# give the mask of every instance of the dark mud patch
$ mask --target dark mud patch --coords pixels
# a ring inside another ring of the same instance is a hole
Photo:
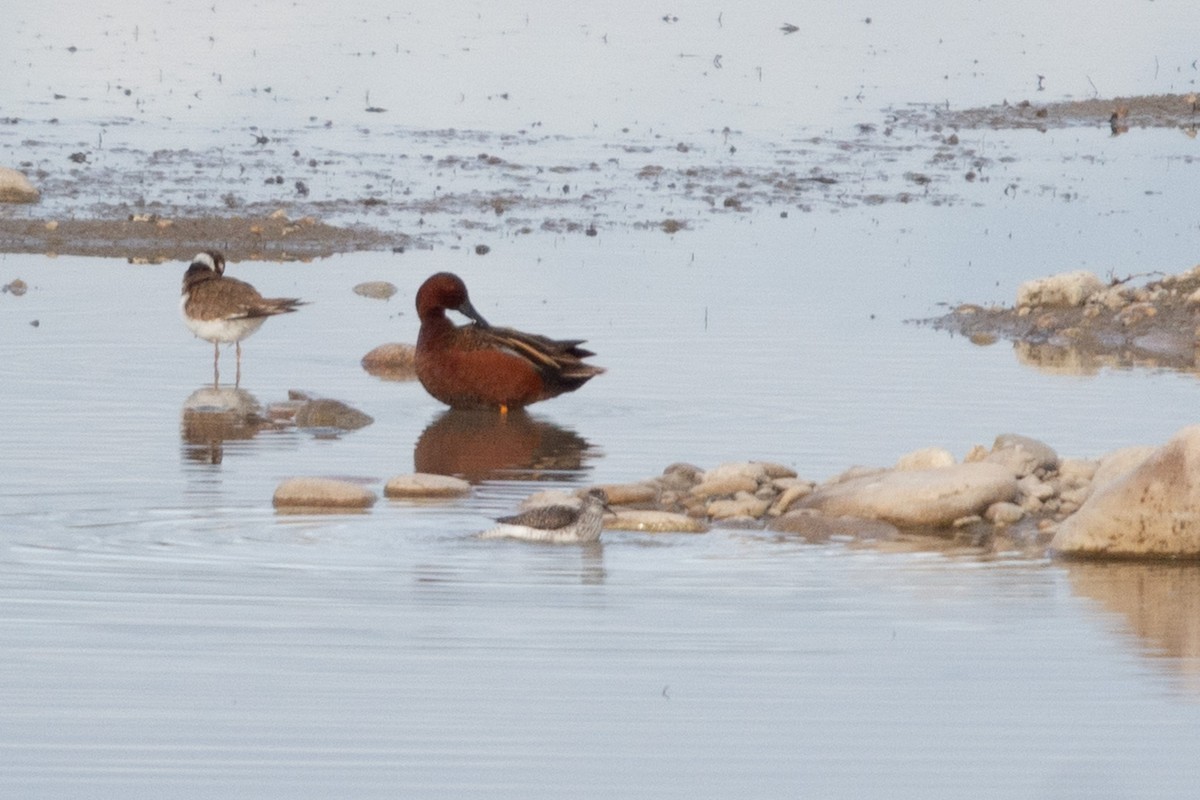
[[[1166,94],[1039,103],[1028,100],[967,109],[952,109],[939,106],[916,107],[895,112],[898,120],[927,127],[942,126],[960,129],[982,129],[1005,130],[1025,129],[1044,130],[1082,126],[1108,126],[1115,136],[1137,128],[1177,128],[1190,137],[1195,137],[1200,119],[1200,102],[1195,94]]]
[[[202,216],[174,218],[155,215],[138,215],[124,220],[86,219],[51,220],[39,219],[0,219],[0,250],[5,252],[58,254],[123,258],[140,262],[186,261],[201,250],[215,248],[222,250],[231,260],[308,260],[338,253],[361,250],[402,249],[413,245],[410,237],[364,227],[352,228],[331,226],[308,217],[293,221],[282,215],[238,217]]]
[[[1107,368],[1156,368],[1200,373],[1197,344],[1200,333],[1200,267],[1183,273],[1134,285],[1135,278],[1111,279],[1107,287],[1076,306],[1021,305],[990,307],[964,303],[942,317],[912,322],[966,337],[974,343],[985,347],[1002,340],[1012,343],[1019,361],[1044,371],[1077,375],[1093,374]]]

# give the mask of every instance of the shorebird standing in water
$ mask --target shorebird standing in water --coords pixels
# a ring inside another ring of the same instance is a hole
[[[237,363],[235,386],[240,385],[241,341],[259,329],[268,317],[295,311],[303,302],[294,298],[265,298],[250,284],[224,275],[225,259],[219,251],[211,250],[199,253],[194,257],[183,279],[181,306],[184,322],[194,335],[214,344],[214,386],[219,385],[219,344],[235,343]]]
[[[601,533],[603,514],[610,510],[606,493],[601,489],[591,489],[583,496],[581,506],[555,505],[536,507],[515,515],[497,518],[498,526],[482,533],[481,538],[514,538],[529,541],[559,544],[585,544],[598,542]]]

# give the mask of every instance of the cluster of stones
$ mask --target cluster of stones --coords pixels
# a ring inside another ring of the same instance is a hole
[[[934,327],[960,332],[983,344],[1001,337],[1016,342],[1019,348],[1054,348],[1100,359],[1099,364],[1115,359],[1121,364],[1149,361],[1159,365],[1188,369],[1195,368],[1197,343],[1200,338],[1200,266],[1137,286],[1131,279],[1104,281],[1085,269],[1026,281],[1018,289],[1015,307],[984,307],[972,304],[961,305],[944,317],[930,321]],[[1041,353],[1052,359],[1054,353]]]
[[[607,530],[703,533],[713,526],[769,529],[819,542],[832,539],[887,540],[909,533],[948,535],[967,529],[975,538],[1002,537],[1066,557],[1135,558],[1200,558],[1200,425],[1183,429],[1162,447],[1128,447],[1096,460],[1064,459],[1041,441],[1013,434],[998,436],[991,448],[976,446],[959,462],[945,449],[931,448],[909,453],[890,468],[855,468],[819,484],[803,479],[785,465],[755,461],[727,463],[706,471],[688,464],[672,464],[660,476],[640,482],[602,485],[613,511],[603,523]],[[296,478],[279,485],[273,502],[279,509],[296,511],[366,509],[378,501],[375,493],[357,482],[324,478]],[[412,500],[463,496],[472,490],[468,482],[445,476],[416,474],[395,477],[385,484],[385,496]],[[582,491],[548,490],[529,497],[523,507],[577,502]]]
[[[731,462],[706,471],[687,464],[672,464],[661,476],[637,483],[603,486],[619,513],[606,527],[639,530],[703,529],[713,524],[725,527],[763,527],[819,540],[842,535],[883,539],[908,531],[945,531],[979,524],[1002,528],[1020,523],[1045,536],[1052,535],[1055,525],[1083,503],[1096,463],[1062,459],[1047,445],[1026,437],[1011,434],[998,437],[991,449],[976,446],[960,463],[948,450],[931,448],[909,453],[890,468],[853,468],[820,484],[802,478],[786,466],[765,462]]]

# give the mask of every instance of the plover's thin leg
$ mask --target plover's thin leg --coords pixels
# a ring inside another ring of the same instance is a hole
[[[240,341],[235,343],[236,351],[236,362],[237,360],[235,383],[235,388],[240,388],[240,376],[241,368],[240,364],[241,360],[241,350]]]
[[[219,389],[219,345],[214,341],[214,389]]]

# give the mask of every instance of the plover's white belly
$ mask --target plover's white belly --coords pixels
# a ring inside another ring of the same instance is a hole
[[[266,320],[265,316],[245,318],[200,320],[189,317],[186,312],[187,295],[184,295],[181,301],[181,312],[185,323],[189,330],[197,337],[213,343],[232,343],[241,341],[252,334],[260,328]]]

